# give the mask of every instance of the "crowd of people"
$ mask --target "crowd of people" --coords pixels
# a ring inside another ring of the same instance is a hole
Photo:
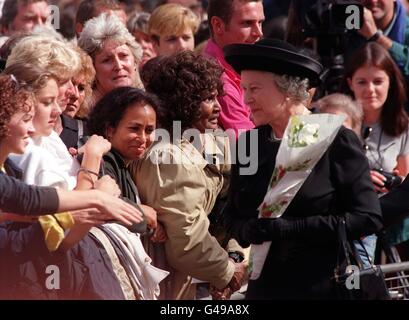
[[[0,299],[105,299],[116,300],[197,299],[208,295],[217,300],[224,300],[247,284],[246,299],[340,299],[332,277],[339,262],[339,225],[344,222],[349,240],[354,243],[368,266],[379,260],[379,245],[397,246],[403,260],[409,258],[409,202],[405,203],[408,190],[409,158],[407,85],[409,77],[409,20],[403,0],[362,1],[364,22],[361,29],[349,36],[342,77],[337,93],[320,90],[327,80],[326,60],[311,48],[311,39],[303,33],[300,16],[301,1],[223,0],[172,0],[154,1],[132,0],[4,0],[0,22]],[[281,216],[273,219],[260,216],[260,207],[275,174],[276,158],[292,117],[318,113],[342,115],[344,122]],[[248,247],[271,242],[260,277],[251,277],[253,262]],[[61,270],[50,286],[48,269],[51,265]]]

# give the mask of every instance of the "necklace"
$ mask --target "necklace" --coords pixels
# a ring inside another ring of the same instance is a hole
[[[368,144],[366,142],[374,130],[374,128],[370,126],[363,128],[362,135],[364,142],[364,147],[365,153],[369,152],[370,157],[366,156],[369,158],[373,159],[375,163],[374,165],[374,169],[378,169],[383,170],[384,164],[384,152],[394,145],[396,143],[394,142],[389,145],[383,150],[381,150],[383,134],[383,128],[380,127],[380,132],[375,150]]]

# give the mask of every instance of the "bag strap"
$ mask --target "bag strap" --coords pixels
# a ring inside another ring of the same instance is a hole
[[[348,265],[351,265],[350,252],[351,252],[346,233],[346,224],[345,217],[342,217],[339,222],[338,225],[338,235],[340,243],[340,245]],[[338,260],[338,264],[339,266],[339,262]],[[339,255],[338,258],[339,260]]]
[[[342,217],[339,222],[338,233],[339,231],[339,239],[348,265],[351,265],[351,257],[353,257],[355,261],[354,261],[358,266],[360,270],[364,269],[364,264],[359,253],[357,251],[355,246],[350,247],[352,246],[348,240],[346,230],[346,218]],[[372,268],[374,267],[372,260],[369,255],[364,245],[360,239],[357,241],[364,250],[366,256]]]

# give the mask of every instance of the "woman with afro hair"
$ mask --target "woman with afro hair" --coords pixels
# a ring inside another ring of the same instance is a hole
[[[221,109],[216,97],[224,93],[220,78],[222,71],[218,64],[186,50],[175,55],[162,58],[150,68],[146,81],[146,89],[158,96],[165,110],[160,119],[161,131],[156,133],[155,141],[152,146],[140,160],[134,163],[131,168],[142,202],[158,210],[158,220],[164,225],[168,238],[165,243],[166,258],[171,268],[170,289],[163,298],[172,299],[194,299],[195,287],[191,279],[196,278],[209,283],[221,292],[225,292],[224,299],[230,293],[240,288],[244,272],[244,265],[229,258],[228,254],[210,232],[208,215],[214,207],[218,196],[225,189],[227,182],[226,175],[229,171],[229,147],[225,134],[218,129],[218,119]]]

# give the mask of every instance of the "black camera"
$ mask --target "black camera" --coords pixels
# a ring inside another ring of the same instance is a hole
[[[363,21],[363,6],[359,1],[347,0],[294,0],[297,1],[297,13],[305,34],[307,36],[332,35],[342,35],[361,28]],[[357,11],[358,15],[357,19],[350,19],[354,9]],[[349,22],[353,22],[352,21],[358,24],[351,27]]]
[[[402,182],[402,178],[399,176],[391,174],[393,173],[383,171],[382,169],[376,169],[373,171],[376,171],[383,175],[386,179],[384,182],[384,186],[389,190],[401,184]]]
[[[350,35],[354,33],[362,27],[364,9],[360,1],[346,0],[293,0],[293,9],[296,10],[296,16],[304,37],[312,39],[314,50],[321,56],[321,62],[326,69],[323,83],[320,87],[316,96],[321,97],[334,92],[339,92],[344,72],[344,55],[349,44]]]

